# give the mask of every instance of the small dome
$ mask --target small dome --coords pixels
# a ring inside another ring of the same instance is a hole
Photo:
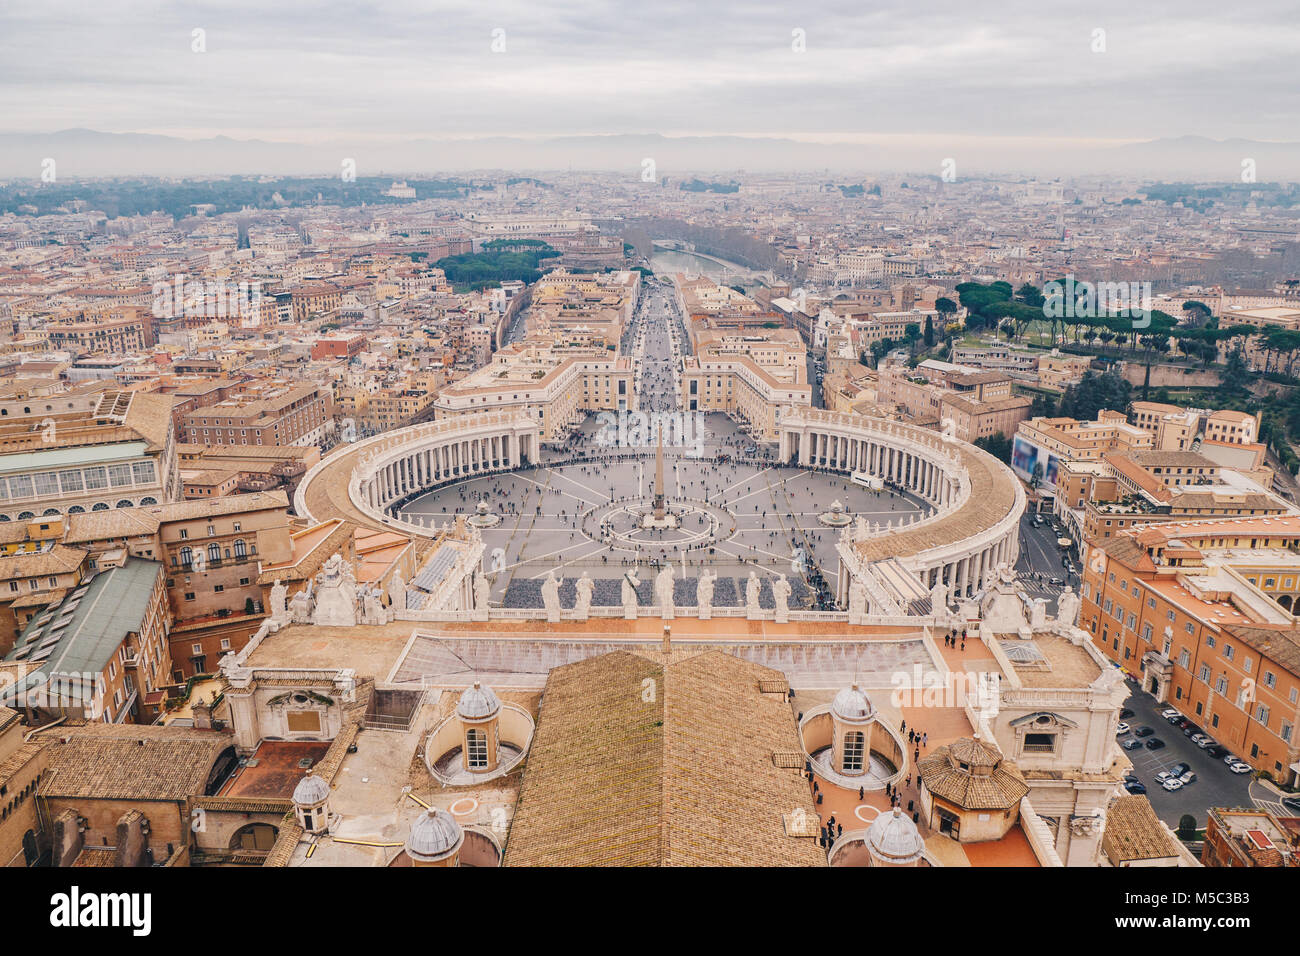
[[[832,703],[831,708],[833,715],[848,721],[864,721],[875,716],[874,708],[868,696],[858,688],[856,684],[850,688],[841,690],[835,697]]]
[[[457,850],[463,841],[463,831],[452,815],[446,810],[431,808],[413,822],[405,846],[406,853],[413,859],[423,862],[433,862],[445,858]]]
[[[457,705],[457,714],[462,718],[472,720],[484,719],[492,716],[498,712],[501,706],[498,697],[490,688],[484,687],[476,681],[472,688],[463,691]]]
[[[312,774],[308,774],[301,779],[295,788],[292,797],[293,803],[301,805],[313,805],[323,802],[329,795],[329,785],[322,777]]]
[[[920,858],[924,849],[924,844],[916,824],[897,807],[892,812],[879,814],[868,829],[865,841],[869,850],[874,857],[886,862],[899,864],[913,862]]]

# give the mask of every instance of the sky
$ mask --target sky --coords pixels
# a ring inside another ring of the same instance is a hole
[[[1015,141],[1027,137],[1112,143],[1188,135],[1282,141],[1300,139],[1300,83],[1296,83],[1300,9],[1294,0],[1257,0],[1235,4],[1197,0],[972,3],[967,0],[823,0],[811,3],[695,0],[406,2],[374,0],[334,3],[275,0],[165,3],[142,0],[43,0],[0,5],[0,132],[47,132],[74,127],[201,138],[215,135],[306,143],[331,141],[384,142],[418,137],[535,136],[654,132],[673,135],[742,134],[844,143],[875,136],[946,136]],[[194,30],[202,30],[205,52],[195,52]]]

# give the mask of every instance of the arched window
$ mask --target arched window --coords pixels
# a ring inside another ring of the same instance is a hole
[[[110,510],[108,504],[104,502],[96,502],[92,507],[92,511],[97,512],[105,511]]]
[[[68,514],[80,514],[85,513],[85,507],[78,505],[72,505],[68,510]]]
[[[180,552],[181,565],[188,569],[192,565],[193,559],[193,554],[192,549],[188,546],[184,546]]]
[[[127,499],[122,499],[117,502],[115,506],[117,509],[134,507],[134,503]]]
[[[234,544],[234,553],[236,558],[243,559],[247,554],[247,547],[245,541],[242,539],[237,539]]]
[[[220,547],[215,543],[209,545],[207,551],[208,560],[210,564],[219,564],[221,557]]]
[[[149,506],[157,504],[157,499],[151,496],[147,496],[142,498],[140,502],[141,506]]]
[[[472,728],[467,731],[467,764],[470,769],[482,769],[488,767],[488,758],[486,734],[481,730]]]
[[[47,509],[43,512],[43,516],[56,516],[61,513],[56,509],[51,508]]]
[[[865,739],[862,731],[853,731],[846,734],[844,740],[844,750],[842,770],[860,772],[863,768]]]
[[[30,511],[23,511],[18,516],[18,520],[30,520],[36,516]]]

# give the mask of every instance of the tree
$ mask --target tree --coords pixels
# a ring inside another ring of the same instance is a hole
[[[1238,396],[1246,393],[1248,385],[1252,378],[1246,363],[1242,349],[1239,344],[1228,356],[1222,376],[1221,388],[1225,394]]]
[[[992,435],[976,438],[973,444],[987,452],[1006,464],[1011,464],[1012,442],[1003,432],[998,432]]]
[[[1026,282],[1016,291],[1016,299],[1020,302],[1031,307],[1037,308],[1041,308],[1044,304],[1046,300],[1041,291],[1030,283]]]
[[[935,341],[935,334],[933,320],[932,316],[927,315],[924,330],[924,341],[927,350],[933,348]]]

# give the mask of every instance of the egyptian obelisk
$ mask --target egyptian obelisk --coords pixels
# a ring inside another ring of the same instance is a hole
[[[665,518],[664,473],[662,434],[662,424],[659,425],[656,457],[655,488],[653,503],[653,515],[656,523],[662,523]]]

